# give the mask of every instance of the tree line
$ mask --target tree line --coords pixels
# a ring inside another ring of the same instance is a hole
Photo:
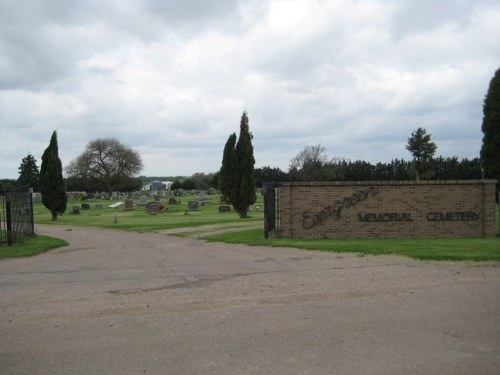
[[[415,180],[416,178],[413,161],[394,159],[387,163],[372,163],[360,160],[351,161],[346,159],[339,158],[322,162],[307,163],[301,168],[291,167],[287,172],[275,167],[267,166],[255,169],[255,176],[258,187],[262,187],[264,183],[277,182],[310,181],[370,181]],[[480,158],[469,159],[465,158],[460,160],[456,157],[439,157],[429,161],[430,175],[428,179],[434,180],[477,179],[482,179]]]

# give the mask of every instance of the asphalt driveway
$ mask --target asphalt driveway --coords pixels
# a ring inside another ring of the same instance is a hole
[[[37,226],[38,233],[66,239],[71,245],[35,257],[0,261],[0,374],[385,374],[500,374],[500,265],[445,262],[423,262],[395,256],[363,256],[317,252],[290,249],[239,246],[170,237],[164,235],[54,226]]]

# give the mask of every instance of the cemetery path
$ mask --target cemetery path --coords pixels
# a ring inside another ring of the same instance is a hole
[[[0,374],[265,374],[498,374],[500,364],[500,265],[440,262],[423,262],[395,256],[363,256],[318,252],[281,248],[252,247],[205,242],[189,238],[174,238],[161,233],[139,233],[59,226],[36,226],[37,233],[66,239],[70,245],[35,257],[0,261]]]

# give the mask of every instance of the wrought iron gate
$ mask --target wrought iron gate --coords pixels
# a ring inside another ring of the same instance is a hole
[[[5,193],[0,198],[0,203],[1,207],[0,214],[0,243],[7,243],[10,247],[18,240],[24,237],[34,236],[34,224],[33,213],[32,192],[30,187],[23,187]]]
[[[269,238],[269,233],[279,230],[279,191],[277,188],[275,182],[270,184],[264,184],[264,229],[265,239]]]

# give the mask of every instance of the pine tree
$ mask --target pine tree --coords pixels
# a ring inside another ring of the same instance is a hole
[[[490,82],[488,91],[485,97],[483,107],[483,114],[482,131],[484,135],[482,147],[480,153],[484,176],[486,178],[490,178],[500,180],[500,68],[499,68]]]
[[[42,197],[42,202],[47,209],[52,213],[52,220],[57,220],[57,216],[65,212],[66,208],[67,199],[62,171],[62,164],[59,158],[58,153],[57,133],[54,130],[49,145],[44,152],[42,156],[42,162],[40,172],[40,185]]]
[[[33,188],[34,191],[39,191],[40,173],[37,164],[37,162],[33,155],[29,154],[21,160],[21,164],[19,168],[19,173],[18,182],[19,186],[24,186],[28,185]]]
[[[241,218],[246,218],[251,204],[255,203],[256,199],[254,169],[255,160],[253,155],[252,136],[249,130],[249,122],[247,113],[244,111],[241,118],[240,125],[240,134],[236,143],[236,133],[231,135],[225,145],[222,166],[220,172],[220,185],[223,198],[230,202]]]
[[[438,146],[433,142],[431,142],[431,135],[427,133],[425,129],[419,127],[415,132],[412,132],[411,136],[408,140],[408,144],[406,145],[406,149],[411,152],[414,158],[413,166],[416,173],[416,180],[418,181],[420,177],[427,178],[432,174],[432,168],[431,161]]]

